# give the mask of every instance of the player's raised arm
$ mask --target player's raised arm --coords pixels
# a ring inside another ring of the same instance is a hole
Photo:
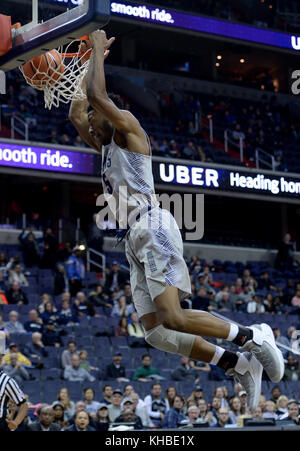
[[[104,66],[104,54],[109,48],[116,38],[113,37],[108,40],[106,37],[106,33],[102,30],[98,30],[89,35],[90,43],[93,50],[90,60],[86,81],[87,96],[89,104],[91,105],[94,110],[100,113],[121,133],[139,133],[140,125],[136,118],[129,112],[124,110],[120,110],[108,96],[106,89]]]
[[[88,118],[88,109],[89,103],[87,98],[82,100],[73,100],[69,112],[69,118],[72,123],[77,130],[82,139],[86,142],[86,144],[93,148],[99,152],[101,152],[101,143],[97,142],[89,132],[90,125]],[[90,47],[90,43],[83,41],[80,47],[81,53],[86,53]],[[86,92],[86,76],[82,82],[82,89],[85,94]],[[109,53],[109,50],[105,51],[103,56],[104,60],[105,60]],[[88,54],[82,58],[82,62],[85,62],[89,58]]]
[[[89,132],[88,109],[88,99],[82,100],[73,100],[69,112],[69,118],[81,137],[86,143],[87,145],[96,150],[101,151],[97,147],[95,142]],[[83,82],[85,85],[85,80]]]

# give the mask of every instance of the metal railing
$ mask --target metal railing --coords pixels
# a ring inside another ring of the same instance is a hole
[[[105,282],[105,278],[106,260],[106,255],[99,252],[92,248],[87,248],[87,269],[89,272],[92,264],[102,270],[102,278],[103,282]],[[100,263],[94,260],[92,254],[102,258],[102,263]]]
[[[275,160],[274,156],[263,150],[259,148],[256,148],[255,153],[256,168],[258,169],[260,168],[260,164],[262,163],[266,166],[274,171],[275,171]],[[270,160],[272,161],[268,161],[268,159]]]
[[[224,144],[225,152],[228,153],[229,144],[239,150],[240,156],[240,161],[243,162],[244,160],[244,144],[245,138],[243,134],[239,134],[238,138],[238,142],[232,138],[234,131],[230,130],[231,129],[226,129],[224,132]]]
[[[14,139],[15,137],[15,133],[17,133],[23,137],[27,142],[29,138],[29,127],[28,123],[24,121],[19,117],[17,115],[13,115],[11,118],[11,139]],[[23,125],[23,129],[19,127]]]

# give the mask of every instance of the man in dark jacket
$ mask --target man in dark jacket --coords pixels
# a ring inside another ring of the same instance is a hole
[[[125,408],[122,412],[122,414],[115,419],[114,422],[115,423],[129,423],[134,424],[134,429],[137,430],[143,429],[143,424],[142,426],[141,418],[133,413],[132,409],[128,408]]]
[[[113,356],[113,361],[111,364],[107,365],[104,376],[104,380],[115,380],[115,378],[118,382],[122,381],[126,381],[130,380],[126,378],[126,372],[125,368],[121,363],[122,359],[122,355],[120,352],[116,352]]]
[[[27,426],[27,430],[30,431],[60,431],[61,427],[56,423],[54,423],[54,412],[51,406],[43,404],[38,410],[38,416],[39,420],[36,422],[32,423]]]
[[[190,381],[193,383],[198,383],[199,381],[199,376],[198,372],[194,367],[190,365],[190,359],[187,357],[182,356],[181,359],[181,365],[175,369],[172,373],[172,378],[177,381]]]
[[[71,426],[67,427],[65,431],[95,431],[95,429],[93,427],[89,426],[89,416],[85,411],[81,411],[77,413],[75,419],[75,424]]]
[[[106,280],[104,288],[107,293],[109,293],[113,292],[116,288],[117,287],[123,288],[124,285],[129,277],[121,271],[117,261],[113,261],[111,270],[106,276]]]
[[[32,343],[29,343],[25,344],[24,349],[24,353],[31,361],[35,367],[41,369],[44,365],[42,361],[44,357],[48,357],[48,352],[47,352],[43,343],[41,339],[42,338],[42,334],[38,332],[34,332],[32,335]]]

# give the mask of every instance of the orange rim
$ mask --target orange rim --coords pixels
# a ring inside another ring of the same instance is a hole
[[[86,52],[80,52],[82,53],[77,52],[73,53],[61,53],[60,55],[64,58],[71,58],[76,57],[80,58],[84,56],[84,55],[86,56],[90,56],[91,52],[91,49]]]

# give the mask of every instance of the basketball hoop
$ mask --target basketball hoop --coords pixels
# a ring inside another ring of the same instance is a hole
[[[45,108],[50,110],[53,106],[58,107],[61,102],[66,104],[73,100],[82,100],[86,99],[86,95],[82,88],[82,82],[87,72],[89,63],[89,59],[91,52],[91,48],[84,52],[80,52],[81,42],[88,39],[88,35],[75,40],[68,44],[66,48],[62,46],[55,50],[43,55],[47,58],[42,61],[42,56],[29,61],[33,75],[26,74],[26,65],[20,66],[20,69],[27,83],[34,88],[39,90],[44,91]],[[78,52],[72,52],[69,50],[77,46]]]

